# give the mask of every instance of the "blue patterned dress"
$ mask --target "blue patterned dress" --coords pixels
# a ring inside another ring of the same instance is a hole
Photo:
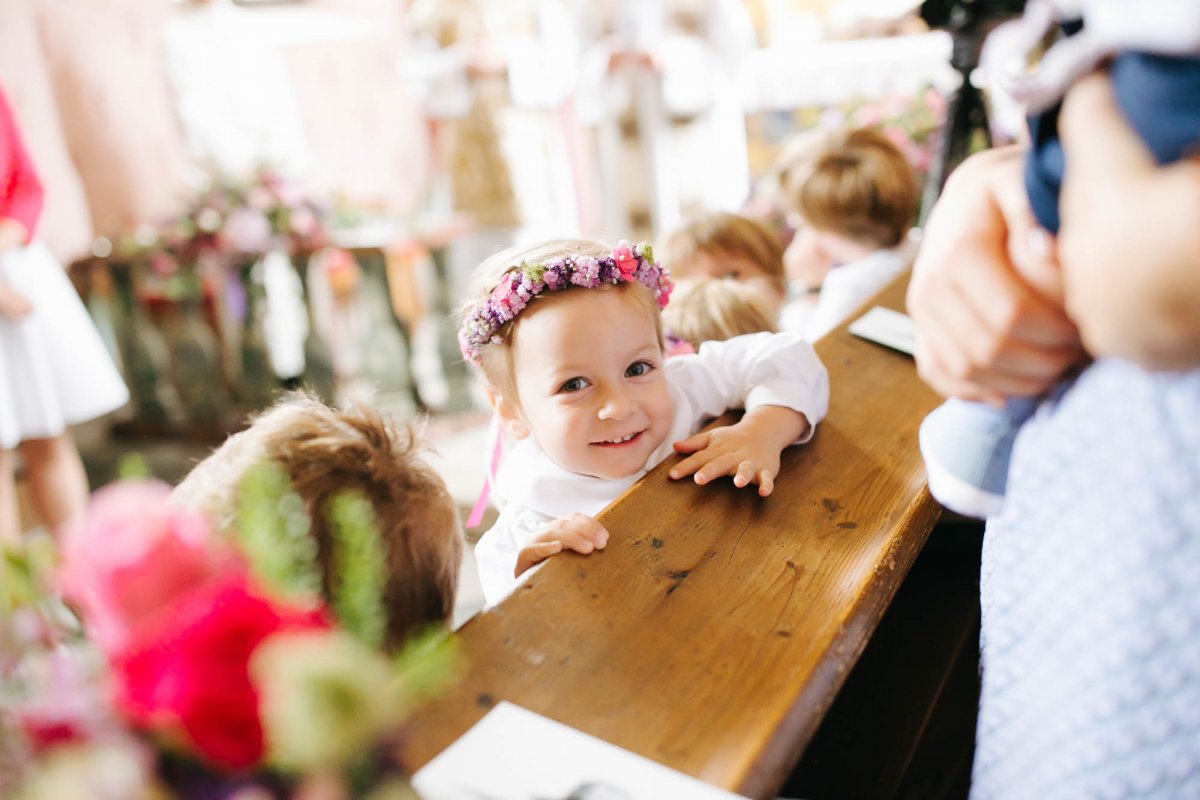
[[[974,798],[1200,798],[1200,372],[1148,374],[1123,361],[1099,360],[1054,399],[1045,402],[1016,439],[1004,511],[989,522],[984,545],[981,593],[983,617],[983,684],[972,792]]]

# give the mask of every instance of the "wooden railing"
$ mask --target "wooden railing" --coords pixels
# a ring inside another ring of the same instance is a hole
[[[469,664],[458,690],[420,708],[408,732],[406,756],[410,768],[419,768],[473,725],[496,701],[507,700],[716,785],[755,797],[773,797],[803,751],[921,549],[939,513],[928,493],[917,447],[917,425],[938,399],[919,381],[911,358],[849,335],[843,325],[815,345],[832,380],[830,412],[811,443],[787,450],[773,496],[763,499],[724,480],[704,487],[667,478],[668,463],[655,469],[599,515],[612,536],[605,551],[586,557],[559,555],[498,607],[473,618],[456,634]],[[875,298],[878,304],[902,310],[906,277]]]

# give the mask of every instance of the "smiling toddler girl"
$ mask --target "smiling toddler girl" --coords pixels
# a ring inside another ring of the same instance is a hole
[[[650,246],[622,243],[614,248],[590,241],[564,240],[503,252],[479,266],[459,337],[464,358],[481,368],[490,402],[506,435],[516,443],[501,462],[493,483],[501,515],[475,548],[486,601],[491,606],[508,594],[532,566],[567,548],[586,555],[607,545],[608,533],[593,517],[650,469],[674,452],[687,456],[669,471],[674,480],[691,474],[699,485],[727,475],[740,487],[756,483],[760,496],[770,495],[785,446],[807,441],[828,407],[828,375],[810,346],[799,335],[762,333],[702,345],[698,353],[664,360],[661,314],[673,287],[665,270],[654,262]],[[733,408],[747,409],[739,423],[697,433],[703,422]]]

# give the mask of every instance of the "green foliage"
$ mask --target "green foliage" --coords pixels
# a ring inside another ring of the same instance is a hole
[[[311,520],[300,497],[292,490],[289,477],[281,467],[273,462],[262,462],[249,469],[238,484],[238,494],[233,535],[248,558],[255,576],[269,589],[283,597],[294,598],[309,598],[320,594],[321,580],[316,541],[311,534]]]
[[[342,492],[330,499],[325,510],[332,535],[333,547],[332,565],[337,578],[330,603],[340,623],[366,645],[377,648],[382,644],[386,630],[386,611],[383,598],[387,575],[386,566],[387,555],[381,541],[373,507],[368,499],[359,492]]]
[[[134,452],[125,454],[120,458],[117,468],[117,476],[119,480],[132,480],[148,478],[152,478],[152,472],[148,463],[143,454]]]
[[[410,704],[420,699],[440,695],[457,681],[463,661],[457,642],[448,631],[439,626],[434,626],[413,637],[393,659],[393,668],[404,703]]]

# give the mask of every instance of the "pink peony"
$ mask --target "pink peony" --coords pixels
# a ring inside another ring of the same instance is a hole
[[[67,532],[59,581],[64,595],[80,609],[90,638],[107,654],[113,655],[161,618],[170,616],[173,603],[224,573],[245,571],[244,562],[234,551],[211,535],[209,522],[201,515],[168,505],[169,488],[160,482],[123,482],[96,492],[84,518]]]
[[[113,663],[117,706],[135,723],[159,732],[182,731],[198,753],[216,766],[237,771],[260,762],[265,747],[258,692],[250,677],[250,659],[260,643],[278,631],[328,630],[331,621],[324,610],[308,611],[281,606],[257,594],[244,573],[231,573],[216,582],[195,590],[175,604],[170,617],[157,629],[143,631]]]

